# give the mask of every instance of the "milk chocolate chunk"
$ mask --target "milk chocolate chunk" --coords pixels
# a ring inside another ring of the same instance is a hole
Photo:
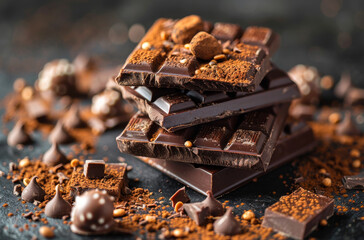
[[[74,198],[89,190],[97,189],[101,190],[105,190],[109,195],[114,197],[117,201],[121,195],[126,194],[126,190],[128,185],[128,181],[126,168],[126,164],[122,163],[111,163],[105,165],[105,175],[102,179],[94,178],[89,178],[85,177],[83,167],[78,167],[73,171],[72,176],[68,184],[70,196]]]
[[[200,59],[205,60],[210,60],[215,56],[221,53],[222,53],[222,49],[221,45],[214,36],[202,31],[202,32],[197,33],[192,39],[190,43],[190,49],[194,56],[195,56]]]
[[[64,124],[60,119],[52,131],[49,136],[49,140],[52,144],[54,142],[60,144],[64,144],[72,142],[74,139],[69,133],[67,129],[65,128]]]
[[[317,144],[312,131],[310,127],[301,121],[299,124],[287,125],[290,130],[289,132],[282,132],[274,151],[271,161],[266,172],[262,171],[255,171],[248,169],[229,168],[225,167],[219,167],[208,165],[202,165],[179,162],[171,161],[165,159],[161,159],[141,157],[140,159],[146,163],[174,179],[188,186],[198,192],[205,195],[207,191],[211,191],[215,197],[228,193],[241,186],[248,183],[254,178],[261,176],[271,171],[295,158],[312,150]]]
[[[364,173],[360,173],[360,174],[352,176],[344,176],[342,180],[343,184],[346,189],[364,189]]]
[[[204,92],[191,90],[182,92],[176,89],[167,89],[149,88],[144,86],[134,87],[122,87],[123,98],[136,104],[139,110],[148,115],[150,119],[168,131],[173,132],[203,123],[209,122],[252,111],[266,106],[289,101],[300,96],[297,86],[282,70],[275,69],[268,73],[254,93],[248,94],[244,93],[210,92]],[[172,109],[171,105],[176,105],[178,104],[180,109],[171,111]],[[181,94],[186,95],[186,97],[181,97]]]
[[[341,123],[337,125],[336,130],[336,134],[341,135],[346,135],[353,136],[358,135],[360,134],[360,130],[358,128],[356,124],[353,120],[350,111],[349,111],[345,113],[345,117]]]
[[[197,32],[195,27],[193,32],[186,43],[180,40],[180,22],[175,23],[170,19],[159,19],[150,29],[140,43],[131,54],[117,76],[116,80],[120,85],[127,86],[143,86],[159,88],[176,88],[192,90],[212,91],[245,92],[254,92],[270,69],[269,59],[279,44],[279,39],[273,31],[269,29],[256,27],[248,31],[252,33],[240,38],[240,29],[235,26],[227,24],[216,24],[211,30],[212,35],[208,35],[209,27],[204,30],[204,26],[209,25],[202,21],[202,26]],[[216,53],[221,52],[221,48],[217,43],[216,38],[220,40],[229,39],[223,42],[223,48],[230,51],[238,44],[248,45],[256,48],[263,53],[257,54],[253,61],[243,57],[246,51],[225,53],[225,55]],[[178,35],[176,45],[169,41],[168,33],[172,31],[172,40],[174,35]],[[196,37],[191,44],[184,46],[184,44],[189,42],[194,36]],[[190,28],[189,24],[183,24],[183,28]],[[206,59],[210,60],[212,57],[217,58],[210,62],[206,62]],[[206,40],[210,44],[199,44]],[[199,38],[200,34],[204,34],[205,38]],[[207,32],[199,33],[199,32],[208,30]],[[194,16],[195,20],[200,18]],[[192,55],[191,50],[196,56]],[[260,59],[257,62],[255,58]]]
[[[172,202],[172,207],[175,207],[176,203],[179,202],[186,203],[190,202],[190,199],[186,192],[186,188],[184,187],[183,187],[179,189],[168,199]]]
[[[98,235],[105,234],[109,233],[114,230],[115,224],[113,217],[113,209],[114,211],[113,201],[109,195],[104,191],[95,190],[91,190],[86,192],[80,196],[76,198],[75,206],[72,210],[71,217],[72,224],[71,227],[71,231],[77,234],[84,235]]]
[[[273,228],[274,231],[280,232],[289,237],[296,239],[303,239],[316,229],[320,221],[324,219],[326,220],[334,214],[334,203],[333,199],[321,195],[315,194],[309,191],[300,188],[289,195],[281,197],[280,200],[265,210],[264,219],[262,225],[265,227]]]
[[[42,158],[42,160],[46,165],[51,166],[55,166],[59,164],[65,164],[69,162],[69,161],[62,151],[60,150],[58,145],[57,143],[53,143],[50,149],[46,151]]]
[[[42,187],[40,187],[37,181],[38,176],[34,176],[29,183],[23,190],[21,196],[22,199],[27,202],[33,203],[34,201],[38,201],[42,202],[43,201],[46,194]]]
[[[195,15],[192,15],[185,17],[176,22],[176,23],[173,28],[171,38],[172,36],[172,40],[176,43],[183,44],[190,42],[193,36],[197,33],[204,30],[204,23],[202,19],[199,16]]]
[[[220,202],[214,198],[213,194],[211,191],[207,191],[206,194],[207,196],[205,200],[200,203],[204,204],[202,205],[208,207],[209,211],[209,215],[216,217],[217,216],[221,216],[223,215],[225,211],[221,203],[222,202]]]
[[[61,218],[68,215],[69,216],[70,216],[72,208],[71,204],[62,198],[62,196],[60,192],[59,185],[57,185],[56,188],[56,192],[54,198],[50,201],[47,204],[45,208],[45,215],[52,218]]]
[[[192,220],[195,221],[197,225],[201,226],[206,224],[207,222],[207,217],[211,215],[210,214],[209,208],[200,202],[198,203],[188,203],[183,205],[183,209]]]
[[[213,226],[216,233],[222,235],[228,235],[230,236],[238,234],[240,231],[241,233],[241,227],[239,222],[237,221],[232,213],[232,208],[228,208],[223,216],[214,222]]]
[[[9,133],[7,137],[7,142],[9,146],[15,146],[19,144],[26,145],[24,144],[28,144],[32,142],[32,139],[25,129],[25,123],[21,121],[18,121],[13,128]]]
[[[96,178],[100,179],[104,177],[105,173],[105,161],[103,160],[86,160],[85,164],[84,165],[84,176],[88,178]]]
[[[173,161],[187,162],[191,163],[260,170],[268,167],[275,146],[283,128],[288,111],[289,104],[283,104],[272,107],[248,113],[236,119],[224,119],[217,123],[213,122],[195,127],[187,130],[167,134],[147,117],[141,114],[136,114],[130,121],[124,130],[117,139],[119,151],[139,156],[167,159]],[[187,141],[193,143],[191,147],[185,147],[184,142]]]

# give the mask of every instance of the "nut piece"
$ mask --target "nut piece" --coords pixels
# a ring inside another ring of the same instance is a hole
[[[148,42],[144,42],[141,47],[143,48],[141,49],[147,50],[151,49],[151,44]]]
[[[251,210],[249,210],[245,212],[242,217],[243,217],[244,220],[248,220],[248,221],[256,217],[255,216],[255,215],[253,211]]]
[[[175,25],[172,31],[172,36],[171,34],[172,39],[175,43],[184,44],[190,42],[194,35],[204,29],[204,24],[202,20],[199,16],[195,15],[190,15],[179,20]]]
[[[174,211],[175,209],[175,212],[179,212],[180,208],[181,209],[183,205],[184,204],[180,201],[176,203],[175,207]]]
[[[26,186],[28,186],[28,185],[30,181],[30,179],[28,178],[24,178],[23,180],[23,184]]]
[[[322,182],[322,184],[326,187],[330,187],[332,183],[332,180],[329,178],[324,178]]]
[[[123,209],[115,209],[113,212],[113,217],[121,217],[125,215],[126,213],[127,212]]]
[[[54,237],[54,233],[52,229],[51,228],[46,226],[43,226],[39,228],[39,231],[40,235],[41,235],[46,238],[52,238]]]
[[[352,166],[355,168],[359,168],[361,166],[361,162],[358,158],[357,160],[355,160],[352,162]]]
[[[79,164],[79,160],[75,158],[74,160],[73,158],[70,164],[72,168],[73,166],[73,168],[78,166]]]
[[[192,143],[191,141],[185,141],[184,146],[188,148],[191,148],[193,144]]]
[[[320,222],[320,225],[323,226],[327,226],[328,223],[326,219],[322,219]]]
[[[27,157],[23,159],[19,162],[19,167],[22,168],[26,167],[30,165],[30,161],[28,157]]]
[[[204,60],[209,60],[215,58],[213,57],[222,53],[222,47],[215,37],[205,32],[198,32],[192,39],[190,43],[190,49],[193,54],[194,55],[198,58]]]

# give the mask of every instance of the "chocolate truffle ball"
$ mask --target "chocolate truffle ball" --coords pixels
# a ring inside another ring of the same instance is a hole
[[[190,49],[193,54],[197,58],[204,60],[210,60],[215,56],[222,53],[222,47],[221,45],[215,37],[211,35],[206,32],[198,32],[192,39],[190,43]]]
[[[173,28],[171,36],[173,41],[176,43],[183,44],[190,42],[190,41],[195,34],[199,32],[204,30],[204,23],[202,19],[199,16],[195,15],[191,15],[183,18],[178,21]]]
[[[71,218],[72,221],[71,230],[75,233],[83,235],[95,235],[106,234],[112,231],[115,225],[113,217],[113,212],[114,208],[112,198],[104,191],[92,190],[84,193],[80,196],[76,197],[75,207],[72,209]]]

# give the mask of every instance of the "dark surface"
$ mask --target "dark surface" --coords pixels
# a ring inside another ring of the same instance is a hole
[[[290,1],[286,0],[270,1],[243,1],[239,0],[221,1],[134,1],[61,1],[8,1],[0,1],[0,95],[1,99],[10,91],[13,80],[17,77],[24,77],[29,84],[35,81],[38,73],[46,62],[58,58],[66,58],[73,59],[79,52],[86,52],[97,57],[103,66],[114,66],[120,64],[137,44],[127,40],[127,36],[121,34],[117,39],[114,33],[119,32],[127,34],[124,25],[128,27],[135,23],[141,23],[148,29],[157,18],[164,17],[178,18],[190,14],[199,14],[205,19],[215,22],[219,21],[237,23],[244,27],[251,25],[269,26],[281,35],[281,46],[272,60],[281,68],[287,70],[299,63],[316,66],[321,74],[332,74],[337,83],[342,72],[350,72],[355,86],[363,86],[364,16],[362,1],[319,1],[315,0],[305,1]],[[294,167],[285,166],[225,196],[221,200],[229,200],[230,207],[245,202],[244,206],[233,212],[240,215],[243,209],[252,209],[260,218],[265,208],[277,201],[279,197],[291,192],[281,181],[285,180],[291,185]],[[128,174],[132,178],[140,178],[139,182],[131,181],[130,186],[147,188],[154,192],[156,198],[162,196],[169,197],[182,185],[143,163],[128,155],[118,153],[115,138],[122,130],[121,128],[108,132],[100,137],[97,152],[92,158],[99,159],[106,156],[114,162],[121,155],[135,168]],[[322,239],[363,239],[364,229],[363,222],[357,219],[363,215],[363,210],[353,211],[350,207],[358,207],[358,203],[364,198],[363,192],[349,191],[349,195],[356,203],[350,203],[346,200],[335,198],[335,204],[347,206],[350,210],[343,215],[331,217],[328,227],[321,227],[310,236]],[[14,184],[1,177],[0,184],[1,190],[0,195],[1,203],[9,202],[10,206],[6,208],[0,207],[0,239],[27,239],[38,232],[34,230],[20,233],[12,224],[24,225],[28,221],[20,216],[25,208],[12,193]],[[20,151],[7,146],[5,135],[0,135],[0,150],[1,160],[4,164],[26,156],[37,157],[48,149],[50,144],[38,134],[34,135],[35,141],[34,150],[30,148]],[[101,239],[102,237],[87,238],[72,234],[68,226],[61,225],[61,220],[50,219],[50,224],[56,227],[56,239]],[[200,201],[205,198],[191,189],[187,189],[192,201]],[[323,91],[324,102],[332,99],[333,95],[330,91]],[[104,239],[120,239],[120,236],[109,236]],[[8,212],[14,212],[15,216],[10,218],[6,216]],[[1,164],[0,169],[7,172],[8,167]],[[3,226],[8,226],[9,230],[3,230]],[[64,150],[69,150],[65,145]]]
[[[190,91],[182,92],[175,89],[167,89],[149,88],[144,86],[140,86],[135,88],[126,86],[121,87],[123,98],[129,100],[137,106],[138,110],[148,115],[150,119],[168,131],[174,132],[192,126],[217,120],[247,112],[284,102],[288,102],[300,96],[297,85],[281,70],[276,69],[269,72],[255,92],[246,94],[241,92],[236,93],[216,92],[208,92]]]

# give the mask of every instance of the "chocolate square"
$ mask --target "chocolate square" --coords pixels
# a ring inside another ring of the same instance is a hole
[[[86,160],[85,164],[84,165],[84,176],[88,178],[96,178],[100,179],[104,177],[105,173],[105,162],[102,160]]]

